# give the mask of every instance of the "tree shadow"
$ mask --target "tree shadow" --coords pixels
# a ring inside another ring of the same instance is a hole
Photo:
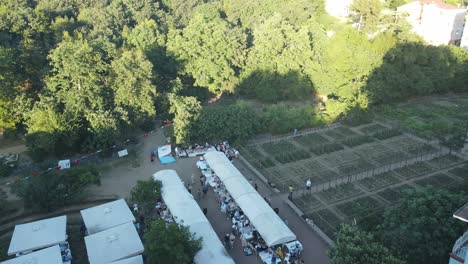
[[[238,87],[238,93],[245,96],[257,98],[258,100],[266,102],[277,102],[287,100],[297,100],[309,98],[313,98],[315,96],[312,82],[304,75],[298,71],[294,70],[283,74],[268,70],[256,70],[242,80]]]

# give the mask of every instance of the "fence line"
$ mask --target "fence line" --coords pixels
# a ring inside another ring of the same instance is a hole
[[[255,146],[267,143],[275,142],[289,139],[309,134],[313,133],[317,133],[322,131],[326,131],[332,129],[340,127],[342,125],[339,123],[334,123],[324,127],[314,128],[310,128],[302,130],[292,134],[281,135],[275,136],[270,136],[269,138],[265,139],[254,139],[250,141],[250,142],[245,145],[248,147]]]

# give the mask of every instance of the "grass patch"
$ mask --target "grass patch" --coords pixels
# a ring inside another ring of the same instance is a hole
[[[442,187],[447,186],[455,182],[454,180],[447,175],[442,173],[438,173],[429,177],[416,181],[417,184],[424,187],[429,186],[438,187]]]
[[[374,190],[390,185],[400,182],[400,181],[395,175],[395,173],[391,172],[388,172],[381,174],[371,177],[366,178],[357,182],[367,190],[370,191]]]

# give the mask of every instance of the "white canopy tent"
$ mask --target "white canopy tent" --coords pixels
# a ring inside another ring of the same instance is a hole
[[[296,240],[296,236],[294,234],[258,193],[238,170],[228,159],[223,152],[212,151],[208,153],[204,156],[209,165],[223,183],[226,188],[237,204],[249,219],[251,223],[257,230],[265,241],[268,246],[272,246]]]
[[[203,239],[202,248],[196,255],[194,259],[195,263],[200,264],[233,264],[235,263],[227,253],[223,245],[207,219],[196,202],[191,194],[189,194],[184,185],[174,170],[162,170],[153,175],[154,180],[158,180],[162,182],[162,196],[167,206],[177,223],[182,224],[189,227],[189,230]]]
[[[143,259],[141,255],[136,256],[132,257],[117,261],[111,263],[114,264],[143,264]]]
[[[62,259],[60,247],[57,245],[51,247],[37,251],[12,259],[0,263],[1,264],[63,264]]]
[[[13,234],[8,251],[8,255],[14,255],[14,254],[27,252],[57,245],[66,241],[67,240],[66,229],[66,225],[67,219],[65,215],[57,217],[41,220],[24,224],[16,225]]]
[[[144,249],[142,242],[133,223],[127,223],[90,235],[85,237],[85,241],[88,257],[90,264],[103,264],[135,256],[143,253]]]
[[[124,199],[120,199],[115,201],[107,203],[93,207],[87,209],[81,210],[81,214],[89,234],[93,234],[119,225],[130,222],[134,222],[135,218]]]

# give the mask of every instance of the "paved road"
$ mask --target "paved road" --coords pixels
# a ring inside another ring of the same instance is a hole
[[[184,182],[191,182],[190,178],[192,174],[195,174],[195,184],[193,188],[193,194],[200,187],[199,178],[200,172],[195,166],[196,158],[179,159],[175,164],[162,165],[158,162],[151,163],[149,160],[149,153],[151,149],[155,149],[159,145],[164,144],[164,138],[162,131],[158,131],[147,138],[143,140],[142,149],[137,155],[140,163],[139,167],[133,168],[127,164],[120,164],[104,172],[101,179],[101,186],[91,188],[90,193],[95,196],[108,195],[118,195],[119,197],[128,198],[131,190],[138,180],[144,180],[151,179],[152,174],[163,169],[175,169]],[[319,236],[308,227],[306,223],[289,208],[284,202],[286,197],[277,195],[272,192],[269,187],[255,177],[253,173],[244,166],[241,162],[236,160],[234,164],[248,179],[252,178],[259,186],[259,193],[270,198],[272,202],[272,207],[279,207],[279,214],[282,219],[286,219],[290,227],[304,246],[303,258],[307,264],[326,264],[331,263],[326,253],[329,249],[325,243],[320,240]],[[231,231],[231,226],[229,221],[220,210],[212,190],[210,189],[209,193],[199,201],[200,207],[208,209],[207,217],[220,238]],[[236,240],[234,249],[229,250],[229,252],[237,264],[255,264],[262,263],[254,256],[244,256],[240,246],[240,241]]]

